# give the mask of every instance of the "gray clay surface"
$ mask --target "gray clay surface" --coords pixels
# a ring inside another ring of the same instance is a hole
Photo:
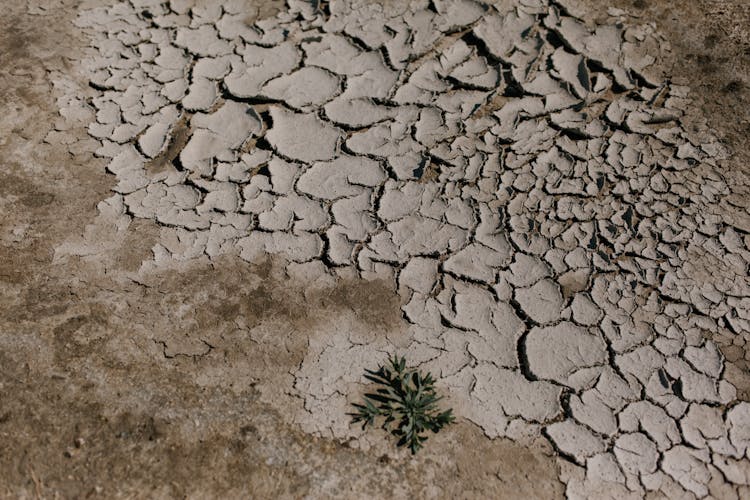
[[[617,2],[609,9],[585,0],[455,0],[283,2],[148,0],[72,2],[32,0],[13,4],[0,18],[9,31],[0,42],[13,50],[4,79],[31,77],[33,91],[14,86],[16,109],[0,119],[6,139],[0,205],[9,211],[0,236],[0,365],[10,367],[0,378],[0,449],[25,449],[21,459],[0,450],[0,496],[175,496],[507,498],[743,498],[750,494],[750,388],[745,345],[750,336],[750,214],[742,130],[748,107],[704,94],[712,79],[739,72],[725,87],[747,101],[749,46],[744,2],[718,2],[735,15],[711,18],[741,62],[718,61],[712,75],[691,83],[687,60],[691,39],[675,30],[705,5],[664,20],[658,6],[681,2]],[[366,386],[362,373],[396,352],[434,375],[460,423],[430,440],[418,459],[392,449],[383,433],[364,433],[345,415]],[[70,406],[71,418],[51,424],[54,405]],[[56,38],[42,32],[56,15]],[[43,109],[49,124],[33,119],[33,109]],[[56,459],[40,463],[46,445]],[[96,463],[115,463],[104,476]]]

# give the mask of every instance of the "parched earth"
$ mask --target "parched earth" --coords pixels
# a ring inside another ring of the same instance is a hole
[[[498,0],[195,1],[191,0],[10,0],[0,15],[0,376],[0,496],[12,498],[247,498],[747,498],[750,494],[750,177],[750,5],[742,0]],[[429,439],[418,456],[396,448],[384,431],[363,432],[345,415],[367,387],[361,373],[396,353],[433,374],[459,422]]]

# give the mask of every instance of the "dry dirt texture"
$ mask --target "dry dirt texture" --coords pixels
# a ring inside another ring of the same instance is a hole
[[[333,70],[316,72],[307,88],[329,90],[329,95],[288,92],[286,81],[268,89],[265,81],[291,73],[296,63],[257,83],[224,74],[198,78],[195,62],[222,54],[190,55],[191,95],[177,97],[164,140],[153,146],[140,123],[116,141],[104,96],[119,98],[125,90],[96,72],[117,34],[128,51],[139,44],[125,20],[96,26],[91,13],[116,3],[103,0],[5,0],[0,15],[0,330],[0,498],[496,498],[675,497],[747,498],[750,494],[750,368],[747,267],[750,251],[750,6],[743,0],[631,0],[498,1],[498,13],[514,5],[550,7],[590,25],[646,26],[644,44],[663,36],[652,76],[686,92],[691,102],[677,122],[686,133],[715,146],[714,136],[731,154],[711,166],[714,147],[702,152],[696,169],[720,170],[723,191],[705,206],[720,207],[720,216],[697,224],[702,240],[686,243],[673,289],[649,283],[648,264],[636,259],[647,245],[628,247],[620,240],[606,248],[616,266],[600,273],[618,287],[640,273],[645,277],[611,312],[652,307],[652,298],[671,314],[617,322],[628,334],[601,334],[609,312],[594,304],[595,276],[571,265],[550,263],[534,282],[509,284],[516,267],[543,261],[528,239],[509,237],[524,221],[504,219],[505,243],[478,244],[478,206],[470,206],[469,230],[457,224],[450,243],[405,251],[418,228],[400,244],[377,239],[386,225],[394,239],[400,218],[362,216],[362,192],[372,213],[386,210],[378,201],[390,187],[446,185],[456,173],[452,158],[410,149],[427,159],[411,170],[355,140],[374,124],[329,124],[322,104],[348,90]],[[393,449],[387,435],[350,427],[345,412],[363,390],[362,369],[373,367],[390,352],[403,352],[435,373],[460,419],[430,440],[417,457]],[[478,123],[524,93],[502,76],[504,92],[495,93],[482,77],[507,64],[473,31],[477,18],[444,29],[438,40],[413,37],[403,46],[426,44],[419,57],[403,57],[403,72],[411,72],[461,38],[479,65],[445,78],[464,92],[488,92],[474,111]],[[229,1],[242,27],[261,23],[270,39],[246,43],[263,49],[285,43],[269,20],[281,18],[291,28],[292,44],[319,45],[316,16],[335,18],[337,2],[321,2],[318,14],[306,2]],[[175,34],[194,17],[212,26],[211,1],[190,10],[191,1],[171,1],[175,25],[162,29],[155,20],[169,2],[117,2],[164,40],[180,43],[186,54],[207,46]],[[229,102],[255,108],[230,117],[249,130],[238,144],[220,143],[213,158],[196,155],[189,142],[216,124],[200,125]],[[397,48],[367,37],[369,11],[354,12],[361,25],[337,27],[359,52],[377,54],[383,71],[398,73]],[[159,184],[194,189],[202,204],[187,217],[182,195],[153,195],[170,206],[161,213],[136,196]],[[294,187],[316,201],[300,211],[279,207],[286,163],[306,166]],[[587,409],[596,388],[616,376],[634,393],[601,416],[601,401]],[[334,157],[323,146],[330,131],[335,149],[370,166],[335,177],[325,164]],[[568,367],[549,362],[544,340],[570,336]],[[451,134],[420,113],[429,105],[404,104],[435,141]],[[441,337],[434,337],[412,306],[418,299],[433,307]],[[369,91],[374,107],[396,108],[393,94],[378,96],[376,67]],[[244,173],[229,168],[254,151],[278,157],[278,168],[244,158]],[[106,168],[120,153],[144,160],[140,170]],[[517,326],[509,344],[487,342],[485,327],[501,330]],[[460,2],[414,2],[412,8],[437,14]],[[670,327],[687,330],[679,347],[658,340]],[[565,122],[553,129],[574,142],[588,135]],[[628,93],[610,80],[599,97],[609,102]],[[452,246],[462,233],[477,253],[453,260],[461,250]],[[478,303],[490,296],[497,317],[471,307],[461,294]],[[562,66],[554,73],[569,91],[579,83]],[[407,2],[387,0],[383,11],[408,15]],[[232,191],[240,200],[228,209],[225,183],[254,189]],[[291,225],[313,224],[318,208],[326,212],[318,228],[290,231]],[[658,378],[672,392],[653,397],[649,383]],[[463,207],[458,200],[444,220],[461,220]],[[632,92],[661,86],[635,77]],[[215,160],[226,165],[230,182],[213,171]],[[544,43],[554,48],[569,47],[552,35]],[[311,252],[298,234],[317,236]],[[514,401],[503,399],[509,386],[520,387]],[[719,235],[729,246],[708,254]],[[608,181],[596,199],[605,199],[615,187]],[[593,63],[584,72],[616,73]],[[299,146],[312,127],[317,141]],[[299,239],[279,242],[276,231]],[[697,298],[692,282],[708,290]],[[427,76],[436,94],[445,90]],[[700,187],[702,170],[690,182]],[[502,148],[519,140],[506,136]]]

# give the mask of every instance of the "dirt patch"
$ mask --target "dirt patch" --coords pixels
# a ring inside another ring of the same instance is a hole
[[[24,383],[30,373],[21,366],[5,373],[2,389],[4,408],[0,420],[0,435],[4,445],[0,455],[3,479],[0,483],[0,495],[15,496],[27,492],[41,496],[84,497],[199,497],[294,498],[305,496],[388,498],[398,497],[483,498],[559,498],[562,493],[549,452],[538,447],[526,448],[508,441],[488,441],[473,425],[461,424],[435,438],[428,451],[415,460],[405,456],[394,459],[369,455],[326,440],[314,439],[283,423],[283,418],[258,400],[252,388],[237,392],[216,388],[199,391],[177,373],[170,374],[155,365],[130,372],[114,371],[110,389],[138,386],[151,400],[145,408],[124,409],[113,414],[109,402],[100,400],[93,384],[80,386],[66,376],[43,378],[44,389],[38,388],[39,380]],[[454,451],[457,442],[463,443],[459,454]],[[333,486],[320,484],[333,479]]]
[[[76,287],[68,276],[87,277],[92,265],[70,259],[62,269],[48,266],[45,284],[30,284],[16,315],[5,309],[0,324],[1,364],[9,368],[1,373],[0,458],[0,495],[38,494],[42,496],[93,497],[147,496],[162,498],[189,495],[205,497],[296,498],[303,496],[388,498],[412,496],[432,498],[513,497],[517,490],[539,498],[559,497],[562,491],[551,450],[541,442],[531,446],[506,440],[489,441],[476,426],[463,422],[434,437],[419,456],[356,450],[334,440],[316,438],[302,432],[277,405],[269,404],[259,386],[287,377],[285,386],[292,384],[289,372],[302,360],[307,346],[304,331],[314,330],[313,322],[331,322],[345,312],[369,319],[395,315],[373,300],[363,303],[353,298],[386,295],[380,282],[353,283],[313,293],[313,302],[307,302],[298,282],[280,280],[279,270],[272,263],[256,266],[229,257],[218,262],[204,262],[153,275],[146,283],[118,283],[99,277]],[[385,296],[383,303],[398,307],[397,298]],[[257,336],[274,335],[273,342]],[[389,444],[387,435],[375,436]]]
[[[559,498],[563,496],[562,484],[557,481],[558,472],[552,457],[553,453],[548,443],[541,440],[526,446],[507,439],[488,440],[475,426],[462,425],[442,440],[461,444],[458,454],[454,458],[454,477],[466,478],[458,483],[444,480],[446,497],[466,499],[481,498],[523,498],[538,499]],[[444,453],[451,453],[450,447],[446,446]],[[450,444],[441,442],[442,447]]]
[[[148,496],[161,498],[189,495],[205,497],[294,498],[305,496],[388,498],[412,496],[434,498],[513,498],[518,490],[537,498],[559,497],[562,492],[551,451],[543,442],[530,446],[505,440],[490,441],[474,426],[463,422],[434,437],[416,460],[405,453],[384,455],[356,450],[333,440],[316,438],[304,433],[264,399],[256,387],[293,368],[303,357],[306,346],[304,335],[283,334],[283,327],[310,328],[310,321],[330,321],[349,308],[365,319],[393,313],[378,306],[364,310],[352,297],[384,294],[381,283],[351,284],[317,293],[319,303],[327,306],[311,314],[298,283],[275,281],[280,271],[271,263],[255,266],[228,257],[215,263],[205,262],[154,275],[146,284],[120,285],[104,280],[80,288],[66,284],[61,277],[50,281],[45,289],[27,297],[23,309],[35,313],[16,318],[17,332],[0,338],[4,347],[0,361],[9,368],[0,377],[0,395],[4,402],[0,428],[0,468],[7,472],[0,483],[0,494],[14,496],[27,492],[43,496],[92,497]],[[277,335],[272,352],[251,337],[266,332]],[[85,276],[84,263],[67,268]],[[6,314],[0,331],[7,331]],[[384,303],[396,304],[394,297]]]
[[[394,291],[394,284],[379,280],[374,281],[348,280],[340,283],[329,293],[322,293],[316,298],[320,301],[320,305],[325,308],[348,308],[367,325],[384,332],[398,328],[401,317],[400,313],[394,314],[394,311],[400,311],[400,299]]]

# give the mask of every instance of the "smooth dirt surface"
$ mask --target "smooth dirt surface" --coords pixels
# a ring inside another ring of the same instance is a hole
[[[0,14],[0,327],[0,496],[13,498],[228,497],[275,498],[742,498],[750,495],[750,285],[747,278],[750,255],[750,7],[743,1],[538,1],[332,2],[11,0]],[[394,449],[388,435],[348,425],[350,406],[367,389],[361,375],[395,351],[434,373],[459,422],[431,438],[416,458]]]

